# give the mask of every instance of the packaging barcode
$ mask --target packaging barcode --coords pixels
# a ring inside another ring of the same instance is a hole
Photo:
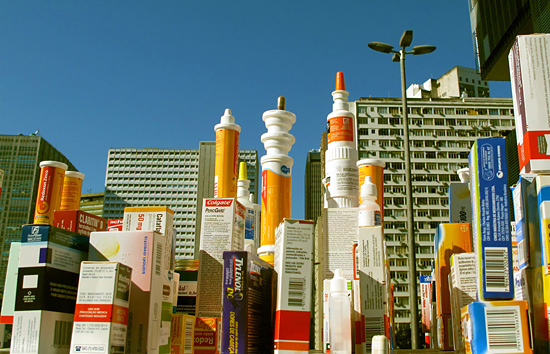
[[[484,269],[485,273],[485,284],[487,292],[510,292],[509,266],[509,262],[508,248],[504,247],[485,247],[485,262],[484,260],[485,267]]]
[[[289,289],[288,294],[288,306],[300,307],[304,306],[305,294],[304,290],[305,290],[305,278],[289,278],[288,289]]]
[[[53,343],[54,347],[59,348],[64,347],[68,347],[70,344],[72,332],[72,328],[73,322],[69,321],[55,321],[54,328],[54,334]]]
[[[163,252],[161,244],[157,244],[156,252],[155,271],[155,275],[159,276],[161,275],[162,259],[162,254]]]
[[[192,353],[193,349],[193,339],[194,341],[193,330],[194,320],[192,319],[186,319],[185,325],[184,340],[184,353]]]
[[[384,335],[384,321],[383,317],[365,317],[365,325],[366,343],[367,351],[370,352],[372,344],[372,337],[379,335]]]
[[[491,353],[523,353],[523,344],[522,339],[523,337],[521,323],[520,311],[518,307],[486,307],[485,309],[486,325],[488,348]]]

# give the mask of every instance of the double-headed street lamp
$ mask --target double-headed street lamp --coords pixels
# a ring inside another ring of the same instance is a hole
[[[400,62],[401,72],[401,85],[403,118],[404,140],[405,165],[406,183],[407,217],[407,231],[409,254],[408,256],[409,268],[410,313],[411,327],[411,339],[412,349],[418,349],[418,345],[417,341],[418,335],[418,311],[417,298],[416,275],[416,251],[414,233],[414,224],[412,194],[413,196],[410,160],[410,152],[407,103],[406,94],[405,57],[408,54],[418,55],[433,52],[436,48],[435,46],[427,45],[414,46],[411,51],[406,52],[406,48],[410,46],[413,34],[412,30],[406,30],[401,37],[399,44],[401,51],[394,50],[392,45],[379,42],[372,42],[367,45],[372,49],[384,53],[394,53],[392,61],[396,62]]]

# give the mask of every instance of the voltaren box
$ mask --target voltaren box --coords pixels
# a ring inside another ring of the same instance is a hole
[[[371,227],[362,227],[358,228],[359,238],[358,244],[359,252],[359,275],[361,303],[361,314],[364,319],[365,337],[365,353],[370,353],[372,344],[372,338],[376,335],[385,335],[385,324],[384,320],[386,311],[386,300],[387,296],[386,283],[386,268],[384,256],[384,238],[382,226],[373,226]]]
[[[486,302],[476,301],[463,308],[461,317],[463,329],[466,352],[479,354],[500,353],[520,353],[531,354],[533,351],[530,340],[530,332],[528,321],[528,307],[526,301],[498,301]]]
[[[314,221],[286,219],[285,218],[275,231],[276,241],[274,267],[278,275],[277,292],[277,301],[275,323],[275,353],[309,353],[311,297],[313,266],[313,245]]]
[[[451,314],[453,334],[454,351],[464,351],[464,343],[462,342],[461,327],[461,308],[476,300],[477,294],[476,278],[475,253],[461,253],[451,255],[451,271],[450,275],[451,299]]]
[[[358,238],[358,208],[325,208],[323,211],[323,245],[324,279],[332,279],[334,270],[341,269],[344,278],[350,280],[354,279],[353,268],[353,257],[354,259],[353,246]]]
[[[520,173],[535,173],[550,172],[550,122],[548,118],[550,114],[550,81],[549,77],[550,63],[550,34],[518,35],[509,53],[509,62],[518,150]]]
[[[448,278],[451,271],[451,255],[458,253],[463,253],[472,252],[470,228],[470,223],[449,223],[447,224],[439,224],[437,232],[438,234],[438,247],[436,251],[437,256],[435,272],[436,280],[436,291],[437,313],[438,317],[445,315],[451,315],[451,299]],[[452,349],[447,347],[445,350]]]
[[[276,294],[277,274],[269,263],[246,251],[225,251],[223,255],[224,259],[223,298],[222,332],[222,354],[273,353],[274,349],[274,317],[276,301]]]
[[[155,231],[122,231],[118,232],[93,232],[90,237],[89,261],[106,261],[119,262],[132,268],[128,328],[126,344],[126,352],[138,354],[156,354],[159,350],[159,343],[163,287],[162,278],[165,238]]]
[[[97,353],[114,354],[125,353],[128,316],[128,304],[132,269],[120,263],[114,262],[87,262],[82,262],[78,290],[70,351],[71,354],[80,353]]]
[[[107,226],[107,220],[101,217],[79,210],[56,210],[54,213],[54,226],[82,235],[89,236],[91,232],[98,231],[105,231]]]
[[[7,324],[12,324],[13,322],[17,285],[18,271],[18,267],[21,244],[20,242],[11,242],[5,280],[5,282],[1,310],[0,323]]]
[[[458,183],[457,182],[449,184],[449,223],[467,223],[471,222],[471,200],[469,187],[469,183]]]
[[[122,231],[155,231],[163,235],[165,240],[164,251],[165,257],[163,261],[164,263],[163,267],[167,270],[173,270],[175,262],[175,233],[173,225],[174,215],[174,211],[167,207],[126,207],[124,210],[123,227]]]
[[[472,229],[478,276],[478,299],[485,300],[513,299],[513,274],[510,225],[509,196],[505,142],[503,138],[485,138],[476,140],[469,155],[472,201]]]
[[[65,353],[69,352],[71,330],[74,314],[78,283],[78,274],[81,262],[87,259],[88,243],[88,237],[80,235],[48,225],[26,225],[22,227],[21,248],[21,257],[19,257],[19,265],[12,338],[11,352],[15,354],[25,354],[29,353],[46,354]]]
[[[186,314],[173,314],[172,318],[171,333],[171,354],[193,354],[194,345],[194,339],[195,323],[196,319],[195,316]]]

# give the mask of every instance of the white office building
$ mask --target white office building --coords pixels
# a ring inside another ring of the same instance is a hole
[[[188,149],[184,150],[148,148],[143,149],[123,148],[109,149],[105,186],[105,194],[103,216],[108,219],[122,218],[125,207],[134,206],[166,206],[175,211],[174,224],[177,233],[176,254],[176,259],[191,259],[197,256],[195,249],[198,245],[200,230],[200,216],[202,208],[202,199],[206,197],[213,197],[215,151],[215,142],[201,142],[199,149]],[[250,191],[257,198],[258,157],[256,150],[240,150],[238,160],[247,162],[247,174],[250,181]]]

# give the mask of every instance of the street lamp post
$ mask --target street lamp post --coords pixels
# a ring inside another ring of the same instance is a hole
[[[406,30],[401,37],[399,45],[402,49],[398,51],[393,49],[393,46],[379,42],[372,42],[367,45],[372,49],[384,53],[394,53],[392,61],[396,62],[399,61],[401,70],[401,86],[403,119],[405,166],[406,184],[407,216],[407,239],[409,252],[408,257],[409,266],[410,308],[411,332],[411,341],[412,349],[418,349],[418,345],[417,341],[418,337],[418,312],[416,278],[416,251],[414,233],[413,196],[410,156],[408,113],[406,93],[405,56],[408,54],[418,55],[419,54],[426,54],[434,51],[436,47],[428,45],[414,46],[410,52],[406,52],[406,48],[409,47],[412,41],[412,30]]]

